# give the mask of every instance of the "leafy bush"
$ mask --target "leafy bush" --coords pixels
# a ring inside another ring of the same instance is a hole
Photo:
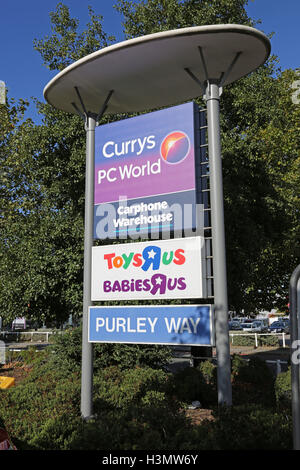
[[[87,423],[83,423],[72,443],[70,447],[71,450],[152,450],[168,450],[180,449],[184,436],[190,431],[190,426],[188,421],[182,412],[171,410],[165,407],[138,407],[129,411],[125,410],[114,411],[107,413],[103,413],[100,418]]]
[[[40,364],[22,383],[17,386],[4,391],[0,395],[0,413],[5,423],[6,428],[10,434],[17,447],[21,449],[26,449],[35,448],[41,436],[45,435],[51,422],[55,423],[57,420],[61,420],[63,416],[67,416],[69,420],[77,418],[80,414],[79,408],[80,398],[80,386],[79,375],[75,372],[72,374],[65,374],[46,364],[42,365]],[[60,448],[54,436],[48,435],[48,446],[43,449],[52,448]],[[57,435],[58,440],[63,438]]]
[[[289,366],[289,369],[285,372],[281,373],[276,377],[275,386],[275,393],[277,402],[279,406],[286,407],[291,407],[292,392],[291,385],[291,369]]]
[[[212,406],[215,404],[217,399],[216,394],[216,386],[215,377],[212,381],[213,375],[211,368],[208,375],[208,365],[200,365],[196,368],[188,367],[176,373],[173,378],[173,392],[179,401],[188,404],[194,401],[200,401],[202,407]]]
[[[186,444],[195,445],[197,438],[199,443],[199,450],[248,450],[261,449],[268,450],[272,449],[277,450],[285,450],[292,449],[292,423],[291,416],[273,409],[263,407],[259,404],[246,405],[227,407],[220,407],[214,414],[214,421],[204,423],[187,436]],[[195,447],[185,447],[191,449]]]
[[[137,366],[145,366],[153,368],[160,368],[167,364],[171,358],[171,349],[165,346],[151,345],[140,345],[112,344],[105,343],[94,345],[94,371],[96,372],[100,369],[116,365],[122,369],[131,368]],[[63,334],[58,334],[54,335],[52,348],[55,353],[56,360],[59,367],[66,367],[68,370],[81,369],[81,357],[82,327],[77,328],[69,329]]]
[[[160,370],[155,370],[147,367],[143,368],[137,367],[133,369],[122,370],[115,366],[104,369],[95,376],[94,381],[95,397],[94,395],[95,404],[95,408],[99,413],[103,408],[116,409],[123,409],[138,405],[148,406],[151,405],[157,406],[163,404],[167,406],[170,374]]]
[[[256,357],[248,361],[237,355],[232,359],[233,404],[231,408],[221,407],[214,412],[214,420],[193,426],[182,409],[195,400],[199,400],[203,407],[215,408],[217,401],[217,367],[210,361],[201,362],[196,368],[186,368],[172,375],[157,367],[167,356],[165,352],[135,349],[133,358],[126,357],[130,349],[123,348],[124,358],[120,357],[122,349],[99,348],[96,355],[100,361],[94,371],[94,419],[86,423],[80,417],[80,392],[81,330],[70,330],[64,335],[57,335],[52,346],[40,352],[29,350],[15,355],[13,360],[22,361],[31,366],[31,371],[20,384],[7,390],[0,391],[0,415],[7,430],[18,449],[63,450],[77,449],[88,450],[139,450],[143,449],[170,450],[267,449],[291,449],[291,412],[286,408],[276,406],[275,393],[279,404],[288,395],[290,379],[288,373],[278,375],[274,389],[274,378],[268,366]],[[147,365],[147,361],[153,364],[156,368]],[[100,349],[103,353],[102,357],[98,356]]]
[[[200,363],[197,367],[197,368],[201,373],[204,377],[205,381],[215,388],[217,387],[217,366],[210,361],[208,360]]]
[[[99,371],[94,381],[95,394],[94,407],[98,418],[82,427],[81,432],[72,444],[71,449],[80,449],[101,450],[105,449],[124,450],[163,449],[174,448],[174,445],[178,445],[177,436],[189,428],[189,422],[186,418],[173,394],[173,386],[172,375],[161,370],[157,370],[146,367],[123,370],[118,367],[114,366]]]
[[[15,443],[20,450],[33,449],[65,450],[78,448],[97,449],[143,449],[143,445],[166,446],[172,441],[174,433],[188,423],[180,411],[178,405],[169,394],[169,375],[163,371],[146,368],[122,370],[115,366],[106,369],[96,374],[94,382],[94,410],[98,418],[90,423],[82,424],[80,416],[80,376],[77,371],[69,373],[64,369],[57,369],[50,355],[49,361],[36,365],[30,375],[23,383],[0,394],[0,414]]]

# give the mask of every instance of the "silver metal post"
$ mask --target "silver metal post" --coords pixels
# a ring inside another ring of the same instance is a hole
[[[93,391],[93,344],[88,342],[88,308],[92,305],[91,298],[91,267],[93,236],[93,219],[94,197],[94,169],[95,147],[95,130],[96,122],[94,117],[88,115],[86,118],[86,168],[85,191],[85,221],[84,244],[84,256],[83,299],[83,312],[82,335],[82,364],[81,387],[81,413],[83,418],[87,419],[91,417],[93,413],[93,401],[92,397]]]
[[[207,104],[208,146],[210,173],[211,215],[212,235],[213,259],[214,295],[215,321],[216,338],[218,389],[218,404],[231,406],[232,402],[231,371],[230,352],[228,322],[227,276],[226,271],[225,236],[224,218],[223,195],[222,166],[221,156],[219,104],[220,96],[219,85],[209,80],[207,84],[205,97]]]

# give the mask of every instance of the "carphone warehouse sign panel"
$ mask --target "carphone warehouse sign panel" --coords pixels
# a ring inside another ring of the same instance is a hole
[[[205,298],[204,239],[198,236],[179,239],[163,240],[152,242],[128,243],[101,246],[92,248],[92,300],[96,301],[117,300],[162,299],[197,298]]]
[[[171,344],[194,345],[212,346],[214,342],[214,336],[212,312],[212,305],[174,305],[172,306],[148,306],[128,307],[124,306],[110,307],[90,307],[89,312],[89,342],[156,344]]]
[[[135,231],[143,233],[156,228],[161,230],[174,228],[174,217],[170,209],[174,204],[178,205],[189,204],[195,206],[196,200],[195,156],[195,122],[196,104],[191,102],[180,105],[97,127],[95,133],[95,181],[94,204],[94,238],[117,238],[125,232]],[[182,222],[190,229],[195,229],[195,216],[190,220]]]

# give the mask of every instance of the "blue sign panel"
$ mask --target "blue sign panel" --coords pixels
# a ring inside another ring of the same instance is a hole
[[[89,342],[98,343],[121,343],[150,344],[212,346],[214,343],[214,337],[212,311],[212,305],[175,305],[171,306],[141,306],[89,307]]]
[[[195,214],[184,217],[179,211],[186,203],[195,211],[196,199],[195,134],[195,117],[198,108],[195,103],[191,102],[97,127],[95,131],[95,175],[94,198],[94,239],[120,238],[130,236],[134,233],[148,235],[154,232],[192,230],[196,228]]]

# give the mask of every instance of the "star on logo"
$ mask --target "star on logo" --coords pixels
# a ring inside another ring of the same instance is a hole
[[[162,281],[162,278],[161,277],[157,277],[155,280],[156,285],[161,285]]]

